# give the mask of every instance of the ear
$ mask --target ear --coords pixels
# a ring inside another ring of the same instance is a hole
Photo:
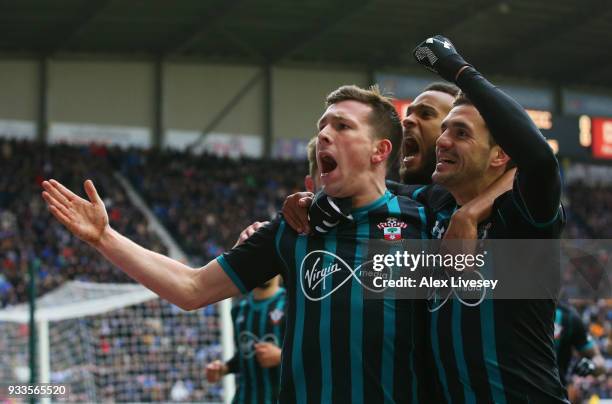
[[[507,164],[511,159],[499,145],[494,145],[491,150],[491,157],[490,166],[494,168],[498,168],[503,166]]]
[[[389,139],[382,139],[374,141],[374,153],[371,157],[371,162],[374,164],[378,164],[388,159],[391,153],[393,145]]]
[[[313,178],[309,175],[306,175],[304,179],[304,182],[305,188],[308,192],[312,192],[314,193],[315,186]]]

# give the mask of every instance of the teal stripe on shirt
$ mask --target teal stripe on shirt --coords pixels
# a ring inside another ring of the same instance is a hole
[[[239,355],[239,367],[240,375],[243,375],[240,379],[240,387],[239,398],[236,402],[236,404],[244,404],[246,393],[246,381],[244,375],[246,375],[245,361],[243,354],[240,349],[241,347],[238,342],[237,348],[238,350],[237,354]],[[246,301],[244,301],[240,304],[238,313],[236,319],[237,319],[244,315],[244,311],[246,306]],[[236,327],[235,332],[239,332],[238,326]],[[240,338],[235,339],[239,342],[239,339]]]
[[[385,403],[393,401],[394,381],[395,337],[395,317],[396,303],[392,290],[387,292],[390,299],[383,300],[383,321],[384,337],[382,345],[382,372],[381,377]],[[396,216],[399,218],[401,211],[398,200],[395,196],[387,202],[387,207],[389,216]],[[392,254],[400,249],[396,247],[389,252]],[[390,275],[393,280],[395,274],[391,273]]]
[[[484,299],[480,306],[481,321],[483,348],[483,356],[486,362],[486,367],[493,400],[496,403],[505,404],[506,400],[497,357],[496,338],[495,334],[494,299]],[[488,279],[495,279],[493,278],[485,278]]]
[[[350,343],[351,390],[351,402],[354,404],[362,404],[364,397],[363,382],[364,378],[363,371],[363,291],[362,286],[359,281],[355,278],[360,276],[360,271],[351,279],[350,334],[351,338]],[[369,238],[369,224],[368,220],[361,220],[357,227],[357,234],[367,239]],[[354,268],[358,267],[366,253],[361,243],[358,242],[356,246]]]
[[[414,191],[412,195],[412,199],[416,200],[418,196],[421,192],[425,190],[426,186],[422,186]]]
[[[431,341],[433,353],[440,380],[441,386],[446,399],[447,403],[452,403],[448,388],[448,384],[446,378],[445,370],[443,366],[442,362],[440,358],[439,343],[438,330],[438,316],[439,312],[436,310],[430,314],[431,324]],[[442,307],[435,306],[439,309]],[[448,304],[448,301],[445,303]]]
[[[273,332],[277,339],[282,346],[284,335],[281,334],[281,326],[280,328],[281,321],[277,322],[279,323],[274,324],[273,328]],[[286,299],[286,295],[284,298],[280,299],[280,300],[277,305],[276,309],[280,311],[282,311],[285,317],[286,313],[284,313],[284,307]]]
[[[320,309],[320,318],[319,333],[320,347],[321,369],[321,378],[322,382],[321,389],[321,403],[332,402],[332,392],[333,382],[332,378],[331,347],[331,309],[332,297],[331,295],[321,300]],[[337,232],[335,227],[325,238],[325,245],[324,249],[329,252],[335,254],[337,247],[337,242],[336,238]],[[322,283],[321,294],[328,294],[333,288],[333,275],[329,275]],[[325,254],[322,266],[324,268],[328,267],[334,263],[335,259],[328,254]]]
[[[254,354],[253,356],[248,359],[248,370],[249,378],[251,381],[250,391],[251,397],[251,403],[256,403],[257,399],[257,379],[255,365],[256,358]],[[246,330],[254,330],[253,325],[253,319],[255,311],[252,306],[248,314],[246,324]]]
[[[555,312],[555,324],[557,324],[561,325],[562,323],[562,312],[561,310],[557,308]],[[561,339],[560,337],[559,339],[555,339],[554,342],[555,350],[557,354],[559,353],[558,351]]]
[[[240,291],[240,292],[244,294],[248,293],[248,291],[236,273],[231,266],[227,261],[223,255],[217,256],[217,261],[220,265],[224,271],[230,278]]]
[[[294,401],[299,404],[307,403],[307,396],[306,383],[304,374],[302,348],[302,344],[304,328],[305,312],[305,306],[304,295],[302,291],[301,281],[299,273],[295,274],[296,290],[295,297],[296,304],[295,313],[294,337],[292,351],[292,370],[296,396]],[[298,271],[306,254],[307,248],[307,236],[298,236],[296,240],[295,251],[295,267]]]
[[[271,298],[266,300],[260,312],[260,317],[259,332],[258,337],[261,339],[266,333],[266,321],[268,318],[268,312],[270,304],[274,298]],[[268,399],[270,396],[271,385],[270,378],[270,369],[262,367],[264,398],[265,402],[268,403]],[[257,396],[252,396],[255,404],[257,400]]]
[[[491,299],[484,299],[480,306],[481,337],[483,342],[483,356],[488,377],[488,380],[491,391],[492,398],[495,403],[504,404],[506,403],[505,391],[502,379],[497,356],[495,324],[496,323],[494,310],[495,300]],[[494,262],[494,257],[489,254],[489,262],[481,269],[485,279],[495,279],[494,266],[490,263]]]
[[[460,382],[463,386],[464,394],[464,403],[471,404],[476,402],[476,398],[472,389],[467,366],[464,355],[463,346],[463,342],[461,325],[461,321],[463,307],[461,302],[457,299],[450,299],[452,306],[452,340],[455,356]]]

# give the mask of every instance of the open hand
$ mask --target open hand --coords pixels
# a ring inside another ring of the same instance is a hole
[[[67,229],[80,239],[92,245],[97,244],[100,240],[105,231],[109,229],[109,219],[103,202],[99,196],[91,180],[85,181],[84,188],[88,196],[89,201],[82,198],[72,192],[56,180],[51,179],[42,183],[44,189],[42,195],[47,204],[49,210],[57,220],[63,224]]]

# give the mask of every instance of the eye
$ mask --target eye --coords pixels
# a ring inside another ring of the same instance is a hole
[[[424,118],[430,118],[434,116],[434,114],[430,111],[426,111],[426,110],[421,112],[421,117]]]
[[[456,134],[458,138],[464,138],[468,137],[468,133],[464,130],[460,130],[462,129],[458,130]]]
[[[337,125],[337,128],[340,130],[348,129],[349,127],[349,126],[343,123],[339,122]]]

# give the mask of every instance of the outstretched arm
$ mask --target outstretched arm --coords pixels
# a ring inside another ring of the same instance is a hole
[[[87,180],[84,185],[89,200],[83,199],[55,180],[43,181],[43,196],[52,214],[77,237],[91,245],[111,262],[120,268],[133,279],[150,289],[161,297],[186,310],[192,310],[238,294],[239,290],[223,270],[217,260],[212,261],[203,267],[195,269],[163,255],[144,248],[133,242],[110,227],[106,209],[91,180]]]

